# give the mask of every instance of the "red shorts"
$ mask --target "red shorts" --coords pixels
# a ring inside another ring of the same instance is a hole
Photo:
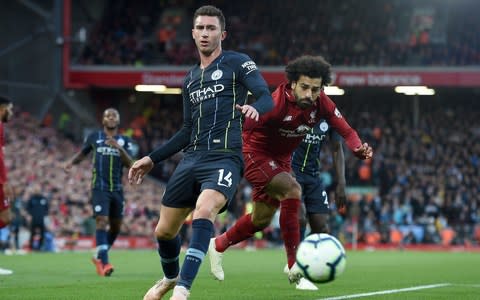
[[[8,198],[5,197],[4,189],[4,185],[0,184],[0,211],[2,211],[8,209],[10,207],[10,203]]]
[[[252,186],[252,197],[254,202],[264,202],[274,206],[279,207],[280,203],[279,201],[269,196],[264,190],[265,186],[271,181],[273,177],[280,173],[284,172],[291,173],[291,167],[290,162],[284,162],[273,159],[272,157],[261,153],[248,152],[243,154],[245,163],[245,171],[244,176],[249,181]]]

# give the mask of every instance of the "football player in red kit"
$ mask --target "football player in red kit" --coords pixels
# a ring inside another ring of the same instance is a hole
[[[0,96],[0,229],[7,226],[11,222],[10,204],[10,200],[12,192],[11,188],[7,184],[7,171],[5,165],[3,150],[4,142],[4,123],[8,122],[13,115],[12,111],[13,107],[11,100],[3,96]],[[9,275],[13,273],[11,270],[0,268],[0,275]]]
[[[245,176],[252,186],[253,210],[251,214],[244,215],[226,232],[210,241],[209,252],[212,273],[217,280],[224,280],[224,272],[221,264],[223,252],[229,247],[253,236],[254,233],[263,229],[269,225],[278,207],[280,206],[280,224],[287,255],[290,282],[299,282],[301,275],[295,264],[296,249],[300,241],[298,214],[301,196],[301,187],[291,174],[291,161],[292,153],[306,135],[321,119],[325,119],[343,138],[346,144],[360,160],[372,158],[372,148],[366,143],[362,143],[356,131],[351,128],[334,103],[323,91],[323,87],[331,82],[330,64],[319,56],[302,56],[289,63],[286,67],[287,83],[280,84],[272,94],[274,101],[274,109],[260,117],[259,121],[245,120],[243,132],[243,153],[245,164]]]

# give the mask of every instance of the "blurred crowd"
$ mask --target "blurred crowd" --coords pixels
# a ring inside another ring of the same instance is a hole
[[[230,1],[219,0],[207,2],[221,8],[226,16],[228,36],[224,43],[224,48],[248,53],[260,65],[283,65],[293,58],[303,54],[323,55],[332,64],[338,66],[463,66],[480,64],[480,32],[475,29],[480,27],[480,21],[476,13],[480,8],[478,1],[470,0],[455,1],[373,0],[358,1],[342,0],[316,1],[312,0],[290,1]],[[76,63],[93,65],[154,65],[158,64],[189,65],[196,62],[196,51],[191,38],[191,26],[193,11],[206,1],[151,1],[137,2],[128,1],[108,1],[103,16],[89,31],[87,42]]]
[[[338,102],[354,125],[366,139],[372,142],[375,152],[368,175],[362,178],[364,165],[349,157],[346,163],[349,175],[347,181],[350,186],[365,183],[374,185],[379,191],[371,196],[363,196],[351,202],[346,227],[351,226],[353,221],[358,221],[360,239],[364,241],[394,241],[400,243],[422,243],[467,244],[480,242],[480,199],[478,182],[480,182],[479,160],[480,156],[480,124],[477,116],[480,106],[476,99],[456,99],[435,97],[432,99],[428,98],[419,103],[419,118],[415,121],[412,100],[395,101],[395,106],[388,102],[364,99],[343,104],[341,97]]]
[[[374,159],[367,163],[356,160],[345,146],[347,185],[351,188],[347,211],[343,216],[338,212],[333,201],[335,180],[329,147],[325,147],[321,157],[322,167],[321,175],[330,194],[332,209],[331,223],[332,233],[347,241],[356,241],[374,244],[381,243],[415,244],[419,243],[467,245],[480,243],[480,200],[478,183],[480,179],[480,125],[477,114],[480,106],[474,99],[450,101],[446,98],[421,100],[418,106],[420,117],[414,120],[412,101],[404,99],[395,102],[395,109],[383,99],[363,99],[359,101],[347,96],[335,99],[342,112],[365,140],[373,145],[375,152]],[[36,198],[48,201],[48,209],[44,212],[45,232],[54,237],[93,236],[95,227],[89,202],[90,196],[91,162],[86,159],[68,175],[62,169],[62,163],[80,147],[82,143],[74,143],[55,128],[39,122],[26,113],[19,113],[7,127],[6,159],[10,182],[17,194],[13,206],[15,217],[12,227],[13,240],[24,232],[24,242],[28,239],[33,247],[38,239],[32,209]],[[157,165],[149,179],[139,186],[125,185],[126,207],[122,235],[152,237],[164,186],[183,154],[179,154]],[[158,100],[144,107],[142,114],[126,122],[122,132],[131,135],[138,144],[142,156],[167,141],[181,124],[181,108],[174,105],[159,105]],[[227,214],[220,217],[216,226],[217,232],[222,232],[237,218],[248,211],[251,198],[251,186],[243,180]],[[278,223],[274,221],[264,233],[264,238],[275,244],[280,243]],[[188,240],[188,225],[181,234]]]
[[[57,237],[75,237],[95,234],[95,225],[90,204],[91,160],[88,159],[73,167],[73,171],[68,174],[63,171],[62,164],[74,154],[81,147],[81,143],[74,143],[55,128],[43,124],[27,113],[19,112],[7,126],[6,132],[7,142],[5,153],[9,183],[15,190],[16,196],[12,205],[14,216],[12,224],[12,238],[16,243],[23,244],[31,238],[30,243],[33,244],[41,237],[33,238],[38,233],[33,226],[37,217],[40,221],[36,223],[44,222],[46,232]],[[125,208],[125,217],[121,234],[135,236],[153,236],[153,230],[157,222],[159,205],[164,188],[164,184],[149,177],[141,186],[132,186],[125,182],[125,198],[128,199]],[[41,199],[46,202],[42,206],[34,198]],[[35,247],[27,242],[27,246]]]

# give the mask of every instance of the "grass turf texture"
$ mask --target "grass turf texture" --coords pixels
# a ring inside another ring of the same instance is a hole
[[[224,257],[225,282],[214,281],[209,273],[209,261],[206,257],[192,289],[191,299],[228,299],[232,300],[261,299],[320,299],[355,294],[397,289],[441,283],[451,283],[452,285],[430,289],[364,297],[359,299],[480,299],[480,253],[445,252],[378,251],[368,252],[347,251],[347,265],[345,273],[333,282],[319,286],[319,291],[297,291],[294,285],[290,285],[282,271],[285,264],[284,251],[280,249],[249,252],[234,249],[227,252]],[[90,261],[91,254],[86,252],[44,253],[21,256],[8,256],[0,255],[0,267],[13,269],[14,274],[9,276],[0,276],[0,299],[36,299],[142,299],[143,295],[162,275],[157,251],[125,251],[115,250],[110,253],[110,258],[115,267],[112,277],[103,278],[96,275],[94,266]]]

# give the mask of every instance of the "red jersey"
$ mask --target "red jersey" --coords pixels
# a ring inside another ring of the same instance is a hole
[[[7,180],[7,173],[5,165],[4,158],[3,148],[5,144],[4,133],[4,125],[1,121],[0,123],[0,184],[5,184]]]
[[[323,91],[311,107],[303,110],[296,105],[295,98],[291,89],[285,82],[279,86],[273,93],[274,108],[269,112],[261,115],[258,122],[252,119],[246,119],[244,126],[242,135],[243,141],[243,153],[258,152],[269,155],[279,161],[290,163],[292,154],[304,137],[319,120],[324,119],[344,138],[347,145],[352,151],[362,145],[359,137],[357,133],[347,122],[342,116],[335,104]]]

